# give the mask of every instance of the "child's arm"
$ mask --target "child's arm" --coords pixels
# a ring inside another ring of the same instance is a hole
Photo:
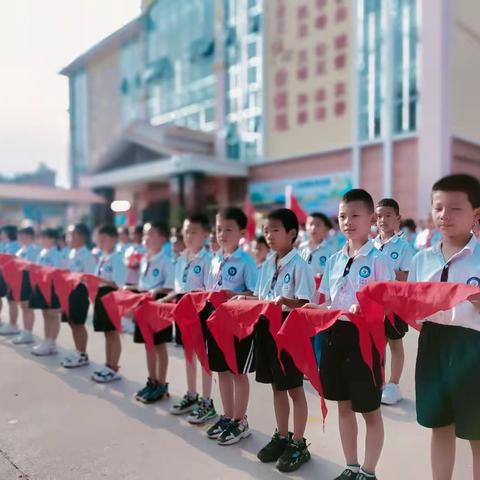
[[[396,279],[397,281],[401,281],[403,282],[407,281],[408,275],[408,271],[402,271],[400,270],[395,273]]]
[[[304,299],[292,299],[281,296],[274,300],[274,303],[279,306],[284,305],[289,308],[292,309],[301,308],[309,303],[309,301]]]

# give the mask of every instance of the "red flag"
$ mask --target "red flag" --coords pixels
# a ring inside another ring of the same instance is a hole
[[[31,263],[15,258],[15,257],[8,259],[5,257],[1,260],[6,263],[0,264],[0,268],[2,271],[3,277],[5,282],[10,289],[14,298],[16,302],[20,302],[22,280],[23,278],[23,270],[28,269],[30,264]]]
[[[173,303],[159,303],[152,300],[143,302],[140,306],[135,309],[134,314],[135,320],[140,330],[145,341],[146,348],[149,349],[153,348],[154,344],[153,338],[154,333],[162,330],[170,326],[173,321],[173,311],[176,305]]]
[[[82,279],[82,274],[63,271],[57,270],[52,276],[54,288],[58,298],[60,305],[61,309],[67,316],[70,314],[69,307],[69,298],[72,291],[81,283]]]
[[[95,301],[98,291],[101,280],[100,278],[92,274],[82,274],[82,280],[86,285],[91,303],[93,304]]]
[[[33,290],[37,285],[47,304],[50,305],[52,301],[53,277],[55,272],[63,269],[58,269],[54,267],[48,267],[31,264],[29,268],[31,285]],[[66,272],[65,270],[62,271]]]
[[[145,300],[152,299],[148,293],[138,293],[127,290],[118,290],[109,293],[101,298],[106,311],[110,319],[117,331],[122,332],[121,318],[135,309]]]
[[[248,220],[246,232],[245,239],[250,242],[255,239],[256,227],[255,210],[252,202],[251,201],[249,196],[247,195],[244,206],[244,212],[246,215]]]
[[[296,215],[298,219],[300,225],[306,224],[307,219],[308,215],[303,208],[296,197],[293,193],[293,189],[291,185],[288,185],[285,190],[285,206],[293,211]]]

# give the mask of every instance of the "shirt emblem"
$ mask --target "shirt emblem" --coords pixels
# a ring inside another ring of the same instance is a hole
[[[369,277],[371,273],[371,269],[367,266],[364,266],[360,268],[359,273],[360,277],[364,278],[368,278]]]
[[[396,251],[392,252],[391,253],[390,255],[393,260],[394,260],[398,259],[399,255],[398,252],[394,252]]]
[[[467,281],[467,285],[478,287],[480,287],[480,278],[476,277],[470,277]]]

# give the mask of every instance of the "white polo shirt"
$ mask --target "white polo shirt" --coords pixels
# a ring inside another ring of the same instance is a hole
[[[206,248],[202,248],[194,257],[189,259],[186,252],[184,252],[180,255],[175,263],[175,293],[186,293],[195,290],[205,290],[207,289],[210,266],[212,258],[211,254]]]
[[[441,242],[416,254],[413,260],[407,281],[420,282],[440,282],[443,269],[448,264],[448,282],[469,284],[468,285],[480,286],[480,242],[474,235],[462,250],[446,261],[441,248]],[[459,326],[480,331],[480,312],[471,302],[466,301],[459,304],[450,310],[438,312],[424,320],[444,325]]]
[[[83,246],[75,250],[74,248],[70,249],[67,262],[67,269],[75,273],[87,273],[91,274],[95,273],[96,267],[96,260],[92,253],[86,246]]]
[[[279,260],[278,265],[276,263],[276,255],[271,255],[264,263],[253,294],[262,300],[273,300],[281,296],[287,298],[311,301],[315,293],[315,289],[314,274],[309,266],[296,249],[292,249],[289,253]]]
[[[123,255],[117,251],[109,253],[103,251],[96,266],[95,274],[102,279],[108,281],[113,281],[118,286],[123,286],[126,281],[128,271],[123,261]]]
[[[411,262],[415,253],[413,248],[403,234],[403,231],[394,235],[383,244],[379,235],[373,241],[375,247],[383,253],[388,261],[390,262],[395,272],[401,271],[405,272],[409,271]]]
[[[255,261],[251,255],[238,248],[228,257],[224,257],[223,252],[218,252],[212,259],[208,278],[207,282],[208,290],[230,290],[236,292],[243,292],[249,290],[253,292],[255,288],[258,275],[258,271]]]
[[[139,266],[136,268],[129,268],[130,261],[132,256],[143,256],[146,252],[145,247],[141,244],[133,244],[125,250],[124,258],[124,262],[128,269],[127,284],[132,285],[137,285],[139,281],[140,274],[140,270]]]
[[[362,288],[370,283],[377,281],[391,281],[395,279],[395,274],[391,265],[380,251],[376,249],[372,241],[368,240],[361,248],[351,262],[347,250],[348,245],[328,259],[319,290],[319,291],[325,295],[327,300],[331,302],[331,308],[336,309],[349,310],[351,306],[358,303],[356,293]],[[347,269],[349,263],[351,268]]]
[[[171,257],[163,247],[162,250],[150,258],[146,254],[142,259],[140,265],[140,275],[138,283],[138,289],[141,291],[148,291],[154,289],[162,289],[160,288],[170,289],[174,289],[174,265]]]
[[[31,243],[33,244],[28,244],[23,246],[17,251],[16,255],[17,257],[30,262],[36,262],[38,258],[41,249],[38,245]]]
[[[335,252],[331,245],[328,241],[324,241],[319,245],[313,245],[309,242],[305,242],[299,246],[299,254],[306,262],[310,267],[315,275],[322,276],[328,259]]]
[[[38,255],[36,263],[41,266],[61,268],[63,267],[63,257],[61,251],[55,246],[47,249],[46,248],[42,249]]]

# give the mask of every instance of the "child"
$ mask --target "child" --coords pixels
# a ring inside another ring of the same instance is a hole
[[[118,233],[118,240],[115,249],[117,252],[121,253],[122,257],[124,256],[127,249],[131,246],[129,229],[126,227],[119,227],[117,231]]]
[[[259,273],[264,264],[270,252],[270,248],[264,236],[260,236],[255,239],[252,246],[252,253],[255,259]]]
[[[24,329],[13,339],[12,343],[17,345],[26,344],[34,343],[33,331],[34,319],[34,314],[33,310],[29,308],[29,301],[32,291],[28,271],[24,271],[22,277],[20,300],[20,308],[22,312],[23,322]],[[26,227],[19,230],[18,237],[20,244],[20,248],[17,252],[16,256],[23,260],[35,263],[41,250],[39,246],[35,244],[35,233],[32,227]]]
[[[19,332],[18,325],[18,306],[11,295],[9,295],[8,289],[5,288],[2,296],[7,296],[9,311],[9,323],[0,325],[0,335],[17,335]],[[1,230],[1,236],[3,244],[3,253],[15,255],[20,248],[20,246],[17,240],[17,227],[13,225],[6,225]]]
[[[250,435],[249,427],[246,414],[249,396],[249,382],[247,374],[254,371],[254,344],[252,335],[241,341],[236,341],[235,346],[239,374],[233,374],[229,369],[222,352],[214,340],[212,335],[208,333],[207,338],[209,366],[212,372],[218,372],[220,392],[224,413],[220,418],[207,432],[207,436],[211,439],[216,439],[220,445],[231,445]],[[212,258],[208,281],[209,290],[223,290],[229,299],[237,294],[251,295],[255,287],[257,278],[257,268],[253,257],[239,248],[240,240],[244,237],[247,225],[247,218],[244,212],[238,208],[230,207],[218,213],[216,217],[216,236],[221,250]]]
[[[473,457],[473,479],[480,480],[480,384],[477,379],[480,368],[480,295],[476,295],[448,311],[439,312],[424,320],[420,335],[415,377],[417,418],[420,425],[432,429],[431,450],[431,463],[434,480],[447,480],[452,478],[455,460],[455,447],[456,437],[470,441]],[[478,179],[468,175],[458,174],[444,177],[432,186],[432,214],[435,227],[442,233],[440,242],[418,253],[412,261],[408,281],[451,282],[480,286],[480,243],[472,234],[472,226],[480,215],[480,183]]]
[[[206,290],[208,274],[212,257],[205,247],[205,242],[208,237],[209,229],[208,219],[202,215],[195,215],[187,218],[183,225],[183,236],[186,245],[186,249],[177,260],[175,267],[175,293],[170,294],[171,298],[178,298],[191,291],[199,291]],[[197,360],[194,356],[191,362],[185,360],[188,391],[181,400],[169,409],[172,414],[178,415],[190,413],[187,419],[190,423],[200,425],[217,417],[211,396],[212,384],[212,377],[202,367],[202,397],[199,398],[197,391]],[[176,333],[176,342],[181,345],[181,332],[177,328]],[[205,328],[204,321],[201,326]]]
[[[85,325],[87,318],[89,306],[89,302],[88,291],[84,283],[80,283],[71,293],[69,299],[69,314],[62,313],[62,322],[68,322],[71,328],[73,338],[76,350],[73,354],[68,355],[62,362],[63,368],[74,368],[89,365],[89,359],[86,351],[87,347],[88,335]],[[68,233],[68,244],[70,248],[67,260],[66,268],[72,272],[93,274],[96,269],[96,262],[94,257],[87,247],[91,233],[85,224],[79,223],[69,228]]]
[[[392,267],[398,281],[406,281],[414,253],[413,249],[403,234],[400,230],[401,217],[398,203],[394,199],[384,198],[378,202],[376,209],[377,223],[379,234],[374,240],[374,244],[383,254]],[[403,338],[408,330],[408,325],[395,315],[394,319],[395,325],[391,324],[390,320],[385,319],[385,331],[391,353],[391,367],[390,380],[384,387],[382,395],[382,404],[393,405],[400,401],[402,397],[399,385],[404,363],[404,357]]]
[[[304,436],[308,413],[308,409],[303,384],[303,375],[295,366],[290,356],[284,352],[282,354],[283,372],[277,354],[275,342],[268,330],[268,322],[262,322],[257,325],[255,340],[256,362],[256,381],[272,384],[274,407],[277,427],[271,441],[258,453],[258,458],[263,462],[276,462],[276,467],[283,472],[292,472],[308,461],[310,456]],[[293,247],[299,228],[297,216],[290,210],[283,208],[271,212],[266,219],[264,229],[266,239],[274,254],[269,257],[265,263],[258,280],[254,295],[263,300],[270,300],[282,306],[284,320],[291,309],[301,307],[312,300],[315,290],[313,272]],[[289,432],[289,396],[293,403],[293,434]]]
[[[128,269],[127,281],[127,285],[137,286],[140,274],[140,263],[142,258],[145,253],[145,248],[143,244],[143,232],[144,228],[143,225],[137,225],[131,230],[132,244],[125,250],[124,260]]]
[[[373,348],[373,368],[375,380],[361,355],[357,328],[344,316],[338,320],[326,333],[323,342],[320,363],[320,375],[325,398],[338,402],[340,436],[347,466],[344,472],[335,480],[375,480],[375,469],[381,453],[384,437],[383,422],[380,409],[382,376],[379,353]],[[368,192],[360,189],[352,189],[344,195],[339,206],[339,225],[347,240],[346,246],[328,259],[320,289],[332,309],[338,309],[359,313],[356,294],[363,286],[375,281],[392,281],[395,273],[382,254],[377,250],[369,239],[371,227],[375,220],[374,203]],[[361,413],[366,423],[365,459],[362,468],[359,464],[357,448],[357,425],[356,412]]]
[[[118,373],[119,367],[119,361],[121,353],[121,344],[120,333],[118,332],[108,316],[101,299],[105,295],[121,287],[125,284],[128,271],[123,261],[123,255],[116,248],[118,237],[117,229],[111,225],[104,225],[97,230],[98,245],[102,252],[102,254],[96,267],[95,274],[102,280],[95,300],[94,309],[93,324],[95,332],[103,332],[105,336],[106,363],[104,367],[94,372],[91,379],[98,383],[107,383],[121,379],[121,375]]]
[[[36,345],[32,348],[31,353],[38,356],[45,356],[57,353],[56,340],[60,330],[60,304],[52,286],[51,303],[49,303],[44,297],[37,285],[32,293],[29,303],[29,308],[42,310],[44,321],[44,327],[45,339],[40,343]],[[40,266],[62,268],[62,256],[57,246],[58,234],[56,229],[47,228],[40,233],[40,242],[42,249],[36,262]]]
[[[146,253],[141,260],[138,290],[144,292],[149,292],[153,298],[160,298],[171,292],[174,286],[174,269],[171,257],[166,252],[164,247],[168,237],[168,227],[164,224],[159,222],[154,224],[147,223],[144,227],[144,245],[146,249]],[[135,398],[143,403],[153,403],[169,395],[166,379],[168,366],[168,358],[167,343],[172,340],[173,327],[171,326],[154,334],[154,346],[152,350],[146,349],[148,376],[146,386],[136,393]],[[134,338],[134,343],[145,343],[144,339],[138,325],[135,325]]]
[[[214,227],[210,233],[208,241],[209,248],[212,254],[215,255],[220,250],[220,246],[217,240],[217,236],[215,227]]]
[[[176,262],[179,257],[185,249],[185,244],[183,236],[180,232],[178,232],[174,234],[176,235],[171,236],[170,241],[170,242],[172,246],[173,258],[174,262]]]

